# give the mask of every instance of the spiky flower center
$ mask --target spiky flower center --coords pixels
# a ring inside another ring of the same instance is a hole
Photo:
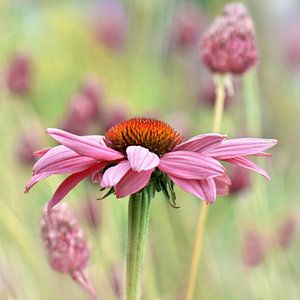
[[[125,153],[127,147],[130,146],[137,145],[142,146],[159,155],[163,155],[165,153],[170,151],[177,145],[181,142],[183,138],[181,134],[176,131],[165,122],[153,119],[143,118],[134,118],[129,120],[124,121],[112,127],[107,131],[105,139],[108,146],[112,148],[121,152]]]

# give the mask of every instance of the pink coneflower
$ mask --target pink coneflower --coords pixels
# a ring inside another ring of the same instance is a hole
[[[204,64],[213,72],[221,74],[228,73],[239,74],[243,73],[256,64],[257,60],[257,52],[254,39],[254,25],[251,18],[246,9],[241,3],[230,3],[225,6],[222,13],[214,22],[203,36],[201,43],[201,57]]]
[[[157,191],[162,191],[173,200],[174,193],[173,188],[174,183],[186,191],[198,197],[207,203],[214,203],[217,195],[222,195],[227,192],[230,181],[225,168],[219,161],[226,162],[255,171],[269,178],[266,172],[247,158],[249,156],[268,156],[264,151],[278,143],[273,139],[262,139],[250,138],[228,139],[222,134],[213,133],[198,135],[184,142],[181,134],[162,121],[143,118],[135,118],[120,123],[109,129],[104,136],[79,136],[57,129],[48,129],[47,133],[62,145],[43,150],[36,153],[40,158],[33,168],[33,175],[26,186],[26,192],[36,183],[54,174],[70,174],[58,188],[49,203],[48,208],[50,209],[64,198],[68,192],[87,176],[97,174],[102,188],[107,188],[119,198],[125,197],[139,192],[147,186],[151,186]]]
[[[90,254],[82,232],[73,214],[67,209],[66,205],[62,205],[56,207],[49,212],[45,211],[41,223],[41,234],[43,242],[48,253],[49,263],[54,270],[61,273],[69,273],[75,281],[79,283],[88,292],[96,299],[94,288],[91,283],[87,278],[85,274],[85,270],[87,266]]]

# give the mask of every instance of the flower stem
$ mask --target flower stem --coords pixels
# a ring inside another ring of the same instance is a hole
[[[195,288],[197,276],[198,267],[201,255],[203,243],[204,234],[209,210],[209,205],[203,205],[200,211],[198,218],[194,244],[192,252],[192,256],[191,261],[189,278],[185,300],[192,300],[194,295]],[[216,82],[216,99],[214,113],[213,131],[216,132],[220,131],[222,121],[224,105],[225,95],[225,90],[224,77],[219,75]]]
[[[128,213],[128,232],[127,255],[127,279],[126,286],[127,300],[136,300],[140,299],[141,279],[143,262],[144,258],[146,239],[147,230],[149,221],[151,198],[150,194],[145,189],[144,191],[130,196],[129,202]]]

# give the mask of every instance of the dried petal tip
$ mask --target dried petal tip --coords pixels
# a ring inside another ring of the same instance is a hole
[[[47,250],[49,258],[49,262],[51,266],[55,271],[63,273],[71,273],[78,271],[82,272],[86,268],[89,258],[89,252],[86,241],[84,238],[83,234],[79,227],[76,219],[68,210],[66,205],[62,205],[55,207],[49,211],[44,212],[41,223],[41,231],[42,239]]]
[[[257,61],[257,52],[254,39],[254,26],[251,18],[246,8],[241,3],[232,3],[225,6],[221,15],[217,17],[214,22],[203,36],[201,44],[201,57],[204,64],[213,72],[222,74],[227,73],[242,74],[255,65]]]

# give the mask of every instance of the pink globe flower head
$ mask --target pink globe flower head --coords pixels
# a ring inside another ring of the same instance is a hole
[[[69,273],[73,279],[80,285],[90,294],[92,299],[97,299],[94,287],[90,280],[86,277],[85,272],[89,259],[90,253],[86,241],[74,215],[70,211],[66,205],[60,205],[49,211],[45,210],[41,223],[41,234],[43,242],[48,253],[49,263],[54,270],[61,273]]]
[[[243,250],[243,259],[246,266],[251,267],[255,267],[261,264],[263,261],[265,257],[266,250],[266,245],[265,241],[260,233],[254,229],[252,229],[245,232]]]
[[[93,119],[97,119],[99,116],[101,112],[101,107],[103,96],[103,89],[99,82],[93,79],[88,79],[82,84],[80,94],[81,94],[86,97],[86,103],[90,108],[91,112],[90,113],[90,117]]]
[[[299,34],[300,30],[300,20],[298,19],[299,20],[293,22],[285,27],[285,28],[282,40],[282,47],[283,49],[284,59],[288,66],[292,68],[299,68],[300,64],[300,38]]]
[[[281,225],[278,232],[278,244],[279,244],[281,248],[286,249],[290,247],[296,234],[297,224],[298,226],[296,218],[292,215],[291,215],[287,217]]]
[[[62,128],[67,131],[77,134],[86,134],[88,131],[91,124],[92,118],[94,114],[93,105],[85,95],[78,94],[78,95],[73,96],[68,104],[67,111],[62,124]]]
[[[240,193],[246,190],[250,187],[251,183],[249,171],[248,173],[247,170],[240,168],[237,166],[233,166],[233,167],[230,171],[229,176],[231,180],[231,184],[229,190],[231,195],[235,195]]]
[[[225,168],[220,161],[226,162],[255,171],[269,178],[267,172],[246,158],[250,156],[269,156],[263,151],[275,145],[278,141],[271,139],[241,138],[237,139],[227,139],[224,135],[215,133],[199,135],[183,142],[183,136],[164,122],[159,120],[143,118],[134,118],[120,123],[114,126],[107,131],[105,136],[79,136],[57,129],[48,129],[47,133],[62,145],[43,150],[36,153],[40,158],[33,167],[33,175],[26,186],[26,192],[36,183],[54,174],[70,174],[57,189],[48,205],[49,210],[59,202],[85,177],[96,174],[103,189],[108,188],[110,193],[114,193],[119,199],[140,192],[143,188],[148,188],[152,191],[163,191],[167,198],[175,200],[173,188],[175,184],[187,192],[196,196],[208,203],[214,203],[217,195],[223,195],[227,192],[230,181]]]
[[[16,145],[16,155],[19,160],[22,164],[27,166],[30,165],[36,161],[36,159],[33,154],[33,152],[40,148],[42,143],[39,136],[38,135],[34,130],[30,130],[23,133],[18,142]]]
[[[97,8],[92,21],[92,25],[95,37],[99,42],[107,48],[116,51],[123,50],[127,40],[128,22],[124,9],[119,1],[113,0],[115,1],[109,0],[110,1],[105,1]]]
[[[239,3],[232,3],[225,6],[221,15],[217,17],[210,27],[207,32],[203,34],[201,45],[201,57],[203,62],[212,72],[222,74],[228,73],[237,74],[242,74],[252,67],[256,65],[257,61],[257,52],[254,37],[254,26],[252,20],[245,7]]]
[[[31,87],[32,81],[32,63],[30,57],[24,54],[18,53],[13,57],[11,61],[7,72],[6,79],[7,86],[11,93],[18,95],[23,95],[28,93]]]
[[[63,273],[72,273],[76,271],[83,271],[87,266],[90,254],[82,232],[73,214],[69,211],[65,205],[58,206],[49,212],[45,211],[41,224],[41,233],[44,244],[48,252],[49,260],[51,266],[55,271]]]
[[[171,31],[171,42],[172,46],[176,48],[181,49],[189,47],[194,46],[199,42],[200,37],[204,30],[205,17],[199,6],[191,3],[185,3],[178,6],[175,12],[173,19]]]

